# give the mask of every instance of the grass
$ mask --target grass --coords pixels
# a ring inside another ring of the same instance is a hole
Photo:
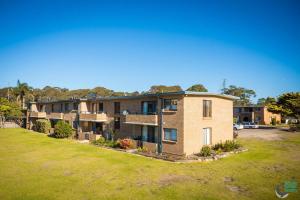
[[[274,192],[275,185],[294,177],[300,185],[300,134],[281,132],[277,134],[282,134],[284,139],[279,141],[268,141],[253,139],[239,140],[249,151],[219,160],[207,163],[188,163],[182,164],[152,159],[101,148],[86,144],[79,144],[71,140],[49,138],[42,134],[22,129],[0,129],[0,199],[41,199],[45,200],[50,199],[134,199],[264,199],[277,199]],[[287,199],[300,199],[299,188],[297,193],[291,193]],[[224,182],[224,177],[230,177],[234,181]],[[232,191],[228,188],[239,188],[239,191]]]

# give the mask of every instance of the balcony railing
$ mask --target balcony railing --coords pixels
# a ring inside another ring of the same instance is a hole
[[[46,112],[39,112],[31,111],[30,113],[30,117],[37,118],[46,118]]]
[[[95,121],[102,122],[107,121],[107,114],[105,113],[95,113],[81,112],[80,115],[80,121]]]
[[[125,123],[130,124],[148,125],[154,125],[154,126],[158,125],[158,115],[156,114],[152,114],[148,115],[144,114],[127,114],[125,117]]]
[[[48,113],[47,118],[52,119],[63,119],[63,115],[65,114],[61,113],[57,113],[53,112],[49,114]]]

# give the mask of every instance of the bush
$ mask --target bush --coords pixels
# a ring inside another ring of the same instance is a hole
[[[234,130],[233,133],[233,137],[235,140],[238,136],[238,131]]]
[[[220,149],[224,149],[224,144],[222,143],[218,143],[214,145],[213,144],[212,149],[216,151]]]
[[[100,146],[104,145],[106,141],[104,137],[101,136],[100,138],[92,142],[92,144],[96,145],[100,145]]]
[[[271,123],[274,127],[276,124],[276,118],[271,118]]]
[[[40,120],[36,120],[35,125],[35,129],[38,133],[39,132],[47,134],[50,132],[51,126],[50,122],[48,120],[42,119],[38,119]]]
[[[57,138],[66,138],[71,136],[72,134],[72,128],[70,124],[63,121],[58,121],[56,125],[55,126],[54,132],[53,136]]]
[[[122,149],[126,149],[133,148],[133,141],[131,139],[127,138],[123,139],[119,141],[120,142],[120,146]]]
[[[148,152],[148,148],[146,147],[138,147],[137,151],[140,152],[145,152],[143,153]]]
[[[226,140],[225,143],[218,143],[213,146],[212,147],[213,150],[216,151],[221,151],[219,150],[227,152],[232,151],[241,147],[242,146],[233,140]]]
[[[290,124],[289,126],[289,128],[290,126],[289,131],[297,132],[295,131],[300,132],[300,124]]]
[[[106,141],[104,145],[105,146],[113,148],[117,148],[120,147],[120,143],[118,139],[117,141]]]
[[[200,152],[200,156],[202,156],[207,157],[211,155],[211,148],[208,146],[203,146]]]
[[[239,148],[240,146],[238,143],[233,140],[226,140],[224,144],[223,150],[226,152],[232,151]]]

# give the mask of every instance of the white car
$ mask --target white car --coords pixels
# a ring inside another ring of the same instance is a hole
[[[241,124],[238,124],[234,123],[233,125],[233,129],[236,130],[240,130],[244,128],[245,127]]]
[[[244,128],[251,129],[256,129],[260,127],[256,124],[252,122],[245,122],[244,124],[243,122]]]

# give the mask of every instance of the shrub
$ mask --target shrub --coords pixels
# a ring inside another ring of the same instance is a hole
[[[146,147],[138,147],[137,151],[140,152],[148,152],[148,148]]]
[[[40,120],[36,120],[35,125],[35,129],[38,133],[39,132],[47,134],[50,132],[51,126],[50,122],[48,120],[42,119],[38,119]]]
[[[241,145],[235,141],[233,140],[226,140],[225,143],[218,143],[213,146],[212,147],[213,150],[216,151],[223,151],[227,152],[232,151],[239,148]]]
[[[211,148],[208,146],[203,146],[200,152],[200,155],[206,157],[210,156],[211,154]]]
[[[238,136],[238,131],[233,131],[233,137],[235,140]]]
[[[218,155],[221,154],[223,152],[222,149],[218,149],[214,152]]]
[[[66,138],[71,136],[72,134],[72,128],[70,124],[63,121],[58,121],[56,125],[55,126],[54,132],[53,136],[57,138]]]
[[[100,145],[100,146],[104,145],[106,141],[104,137],[101,136],[100,138],[92,142],[94,145]]]
[[[216,151],[220,149],[224,149],[224,144],[222,143],[216,143],[216,144],[212,146],[212,149]]]
[[[223,150],[226,152],[232,151],[239,148],[240,146],[238,143],[233,140],[226,140],[224,144]]]
[[[295,131],[299,132],[300,130],[300,124],[290,124],[289,126],[289,128],[290,126],[289,131],[297,132]]]
[[[120,146],[122,149],[126,149],[133,148],[133,141],[131,139],[127,138],[123,139],[119,141],[120,142]]]
[[[120,147],[120,143],[119,140],[117,141],[106,141],[104,145],[108,147],[115,148],[116,148]]]
[[[276,124],[276,118],[271,118],[271,123],[274,127]]]

